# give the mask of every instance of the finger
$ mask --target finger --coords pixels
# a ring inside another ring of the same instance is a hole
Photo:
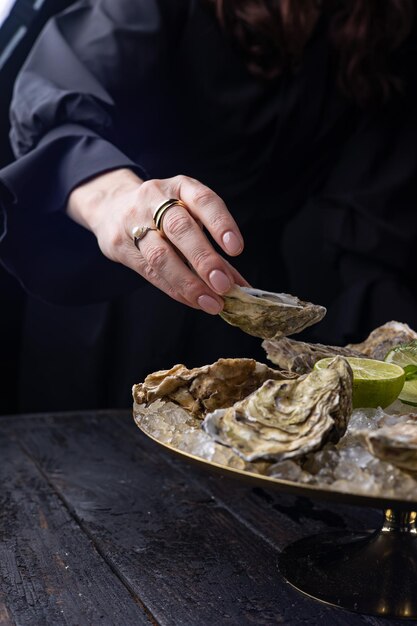
[[[199,308],[211,314],[217,314],[223,309],[223,300],[215,293],[195,274],[184,264],[170,244],[166,241],[156,232],[149,232],[139,245],[140,252],[136,260],[129,251],[129,261],[130,265],[150,282],[162,289],[172,297],[195,308]]]
[[[154,269],[149,266],[140,251],[131,249],[126,253],[122,262],[128,267],[140,275],[150,283],[168,295],[168,296],[185,305],[197,309],[202,309],[199,305],[190,302],[180,294],[176,292],[172,285],[156,273]]]
[[[165,213],[163,219],[163,230],[165,235],[179,252],[180,256],[184,257],[195,271],[213,291],[219,294],[223,294],[229,291],[235,281],[235,276],[230,267],[215,250],[195,220],[190,214],[188,210],[180,206],[174,206]]]
[[[218,244],[225,252],[231,256],[236,256],[242,252],[244,245],[243,238],[237,225],[222,199],[209,188],[203,185],[197,180],[183,176],[172,179],[173,187],[173,193],[177,192],[179,198],[186,204],[189,209],[190,213],[204,225]]]

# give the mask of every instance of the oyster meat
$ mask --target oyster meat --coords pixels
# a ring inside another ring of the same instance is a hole
[[[144,382],[133,386],[132,392],[136,404],[148,404],[158,399],[174,402],[182,407],[196,417],[202,417],[209,411],[229,406],[244,398],[255,390],[268,379],[283,380],[296,377],[297,375],[272,369],[267,366],[252,359],[239,358],[221,359],[210,365],[189,369],[180,363],[169,370],[158,371],[147,376]]]
[[[378,360],[384,360],[385,357],[389,350],[400,344],[409,342],[417,339],[417,333],[406,324],[395,321],[390,321],[372,331],[364,342],[357,344],[348,344],[346,347],[360,352],[364,356]]]
[[[417,414],[410,414],[408,419],[393,425],[385,426],[374,431],[364,432],[363,435],[365,442],[370,452],[375,456],[382,460],[404,469],[411,471],[417,471]]]
[[[269,360],[280,368],[302,374],[306,373],[312,370],[316,362],[323,358],[335,356],[352,356],[359,357],[363,354],[350,348],[347,348],[302,342],[284,337],[278,340],[265,340],[262,345],[266,352]]]
[[[352,409],[352,370],[344,357],[335,357],[327,369],[314,371],[295,380],[277,381],[269,380],[245,399],[236,403],[231,408],[215,410],[204,418],[203,429],[218,442],[230,447],[246,461],[252,461],[260,459],[278,461],[297,458],[322,447],[327,440],[338,441],[345,432]]]
[[[220,314],[223,319],[232,325],[239,327],[248,334],[265,339],[277,338],[297,333],[318,322],[325,316],[326,309],[321,306],[299,300],[297,297],[287,294],[277,294],[250,288],[235,286],[224,297],[224,308]]]

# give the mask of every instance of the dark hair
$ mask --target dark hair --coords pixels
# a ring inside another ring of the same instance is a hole
[[[249,72],[263,79],[273,79],[289,68],[294,70],[301,61],[304,48],[310,36],[312,24],[319,13],[324,12],[328,17],[328,35],[337,52],[338,63],[337,78],[340,89],[361,105],[371,101],[384,101],[396,90],[401,87],[401,82],[394,69],[392,56],[408,37],[413,27],[414,15],[414,0],[321,0],[242,0],[206,0],[214,9],[218,20],[243,53]]]

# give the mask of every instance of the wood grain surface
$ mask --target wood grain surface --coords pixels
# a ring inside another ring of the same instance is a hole
[[[237,480],[205,472],[174,457],[146,438],[135,426],[129,412],[109,411],[9,417],[0,417],[0,625],[66,625],[113,624],[120,626],[159,624],[165,626],[231,626],[302,625],[341,626],[403,624],[404,622],[354,614],[321,604],[297,592],[281,578],[276,562],[281,549],[298,538],[331,529],[377,527],[381,521],[380,512],[316,502],[241,483]]]

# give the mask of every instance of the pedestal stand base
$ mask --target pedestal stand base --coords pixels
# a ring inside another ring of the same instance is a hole
[[[384,526],[380,531],[358,532],[339,531],[307,538],[290,545],[281,553],[279,563],[280,571],[290,584],[304,593],[318,600],[356,612],[393,618],[417,619],[417,534],[415,524],[416,514],[387,511]]]

